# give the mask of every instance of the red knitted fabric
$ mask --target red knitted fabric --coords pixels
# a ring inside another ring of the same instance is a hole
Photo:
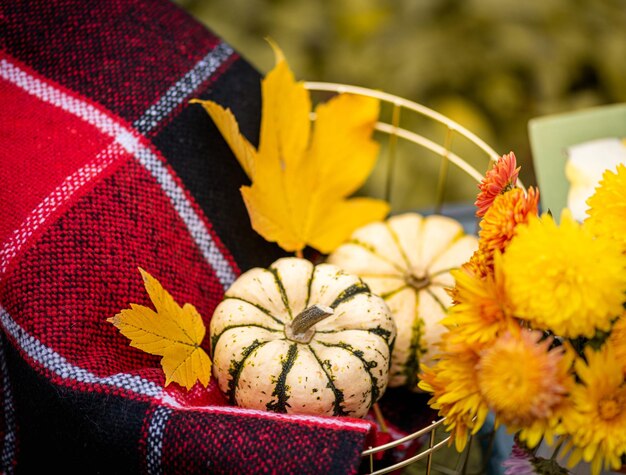
[[[137,267],[141,266],[161,281],[179,303],[192,302],[207,320],[240,270],[271,263],[281,252],[253,233],[238,189],[247,179],[213,124],[199,106],[187,105],[190,97],[210,98],[232,109],[249,139],[257,144],[260,113],[260,76],[232,49],[167,1],[11,0],[0,9],[0,211],[0,381],[0,467],[4,473],[46,471],[102,473],[355,473],[372,423],[356,419],[289,416],[229,407],[215,384],[187,392],[173,385],[165,389],[158,358],[137,350],[106,320],[131,302],[149,304]]]

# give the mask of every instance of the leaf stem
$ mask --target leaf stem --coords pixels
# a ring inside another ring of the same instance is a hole
[[[531,454],[532,452],[533,457],[536,456],[538,450],[540,446],[544,439],[543,435],[535,447],[531,449]]]
[[[564,438],[561,438],[557,444],[555,448],[551,457],[551,460],[555,461],[557,457],[560,450],[561,449],[564,442]]]

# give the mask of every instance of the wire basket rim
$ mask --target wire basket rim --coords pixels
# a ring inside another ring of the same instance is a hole
[[[393,94],[374,89],[358,86],[328,82],[304,81],[304,87],[309,90],[343,93],[350,93],[372,97],[399,106],[403,107],[430,118],[446,126],[451,130],[459,133],[464,136],[484,151],[491,160],[497,160],[500,155],[491,147],[476,135],[455,121],[428,107],[418,103]]]
[[[323,92],[346,93],[371,97],[392,104],[397,108],[402,107],[433,120],[447,127],[449,132],[459,133],[485,153],[490,162],[494,162],[501,157],[494,149],[476,135],[453,120],[436,111],[416,102],[383,91],[362,87],[338,83],[326,82],[304,81],[304,87],[310,91]],[[430,443],[417,454],[376,471],[372,475],[387,473],[404,467],[423,458],[428,457],[428,466],[430,467],[432,454],[450,441],[450,435],[435,444],[434,439],[434,431],[445,423],[445,417],[440,417],[429,424],[401,438],[382,445],[371,447],[361,453],[361,457],[371,457],[376,453],[390,449],[430,433]],[[376,123],[375,130],[407,140],[432,151],[444,159],[453,163],[478,182],[482,180],[484,175],[462,158],[450,151],[447,145],[443,146],[413,131],[400,128],[398,122],[391,124],[380,122]],[[523,184],[518,179],[518,185],[524,189]],[[311,113],[311,118],[315,120],[315,113]]]

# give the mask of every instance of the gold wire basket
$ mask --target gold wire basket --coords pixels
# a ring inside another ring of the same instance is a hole
[[[347,93],[375,98],[381,100],[381,111],[380,120],[374,128],[382,138],[382,148],[383,152],[379,158],[379,173],[385,174],[382,195],[392,206],[393,212],[399,210],[393,205],[394,171],[398,165],[398,149],[402,143],[409,144],[413,149],[405,149],[403,153],[413,159],[421,155],[427,161],[426,154],[439,159],[433,212],[447,214],[442,212],[450,170],[449,164],[453,164],[476,183],[480,182],[491,161],[497,160],[499,156],[493,149],[477,136],[454,121],[431,109],[419,104],[388,93],[355,86],[320,82],[305,82],[305,87],[310,91],[321,96]],[[437,440],[436,434],[445,421],[440,418],[429,425],[406,436],[383,445],[369,448],[362,453],[362,457],[369,458],[369,474],[379,475],[403,468],[426,458],[425,474],[430,474],[433,467],[433,454],[448,444],[450,437],[446,434],[441,440]],[[420,438],[428,439],[426,444],[416,454],[378,470],[374,470],[374,459],[375,455]],[[466,473],[469,450],[472,443],[471,438],[467,445],[466,452],[460,457],[461,465],[452,470],[448,469],[447,473]],[[453,144],[464,152],[465,160],[453,151]],[[473,185],[472,192],[475,197],[477,188]],[[493,441],[492,436],[488,451]]]

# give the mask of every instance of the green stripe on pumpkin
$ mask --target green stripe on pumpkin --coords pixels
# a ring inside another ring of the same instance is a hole
[[[360,329],[362,328],[346,328],[346,330],[355,331],[362,331],[371,333],[383,338],[390,347],[391,350],[395,342],[395,338],[390,343],[391,331],[387,330],[383,328],[379,325],[378,327],[372,328]],[[319,333],[326,334],[335,333],[340,330],[332,329],[334,330],[315,330]]]
[[[401,273],[404,273],[404,270],[391,260],[385,255],[378,252],[376,248],[370,244],[356,239],[352,239],[347,242],[347,244],[351,244],[362,248],[379,259],[387,263]]]
[[[401,243],[401,241],[399,237],[388,221],[385,221],[384,224],[392,240],[396,246],[400,253],[403,259],[404,263],[409,271],[413,266],[409,259],[407,254]]]
[[[267,410],[279,413],[287,413],[287,407],[291,407],[288,403],[290,387],[286,383],[286,379],[296,360],[298,351],[298,344],[294,343],[289,348],[286,358],[281,358],[282,369],[271,396],[276,396],[276,400],[272,400],[266,404]]]
[[[229,374],[231,378],[228,383],[228,389],[226,394],[231,404],[236,404],[236,394],[239,378],[244,367],[245,362],[256,349],[270,342],[268,341],[262,342],[258,340],[254,340],[250,346],[243,348],[242,357],[239,361],[231,360],[231,365],[229,369]]]
[[[364,293],[369,293],[370,291],[369,287],[363,281],[359,280],[359,282],[352,285],[347,288],[341,292],[335,300],[330,306],[332,309],[336,309],[340,304],[350,299],[359,294]]]
[[[311,269],[311,273],[308,280],[307,287],[307,295],[304,307],[306,309],[309,305],[311,294],[312,285],[314,280],[316,267],[314,265]]]
[[[416,297],[416,309],[415,316],[411,330],[411,339],[407,359],[405,363],[404,372],[407,379],[405,384],[412,389],[417,384],[420,360],[421,353],[423,352],[421,343],[423,323],[417,311],[419,303],[419,292]]]
[[[383,294],[380,294],[380,297],[384,299],[385,301],[392,297],[398,293],[410,287],[406,284],[402,284],[399,288],[396,289]]]
[[[326,387],[330,389],[333,393],[334,397],[333,408],[333,415],[338,416],[344,416],[349,414],[343,409],[342,404],[345,398],[343,392],[337,388],[334,384],[333,378],[328,372],[326,368],[326,363],[320,360],[320,359],[312,348],[308,346],[309,349],[317,361],[327,378],[328,382]],[[327,364],[330,364],[329,360]]]
[[[214,349],[222,335],[229,330],[236,328],[240,328],[244,327],[246,328],[251,327],[255,327],[263,329],[271,332],[275,332],[279,333],[284,331],[275,329],[274,329],[257,324],[251,323],[245,323],[243,324],[231,325],[224,328],[219,334],[211,336],[211,349]]]
[[[389,341],[391,336],[391,331],[387,330],[383,328],[380,325],[375,328],[371,329],[364,330],[379,336],[385,339],[385,340],[390,346],[391,347],[395,341],[391,342]]]
[[[243,298],[235,296],[225,296],[223,300],[238,300],[246,303],[256,308],[262,312],[266,314],[278,323],[284,325],[285,323],[273,315],[269,310],[258,304]]]
[[[368,361],[363,358],[364,352],[360,350],[356,350],[349,344],[342,342],[334,344],[318,341],[317,343],[327,347],[341,348],[349,352],[361,361],[371,380],[371,400],[370,405],[377,401],[380,395],[380,391],[378,385],[378,379],[372,374],[371,369],[377,367],[378,363],[375,361]]]
[[[291,310],[285,288],[281,278],[278,273],[276,269],[270,267],[268,270],[274,277],[275,282],[280,294],[283,303],[289,314],[291,321],[294,317]]]
[[[436,303],[438,303],[445,315],[446,312],[447,313],[448,310],[444,303],[434,294],[431,289],[426,289],[426,290]]]

